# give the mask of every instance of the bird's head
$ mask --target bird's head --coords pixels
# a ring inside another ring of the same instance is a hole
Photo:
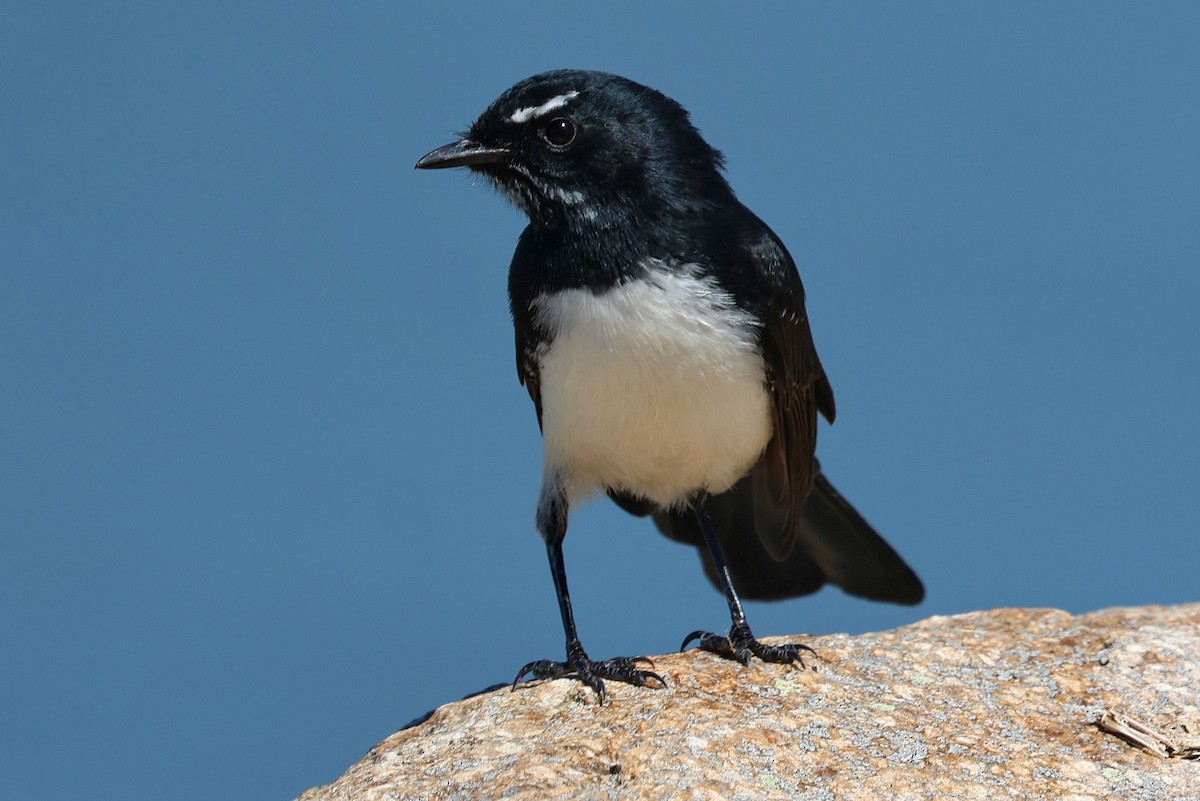
[[[601,227],[627,226],[631,220],[651,224],[681,215],[695,216],[702,207],[723,202],[733,195],[721,172],[724,158],[700,136],[682,105],[652,89],[612,74],[574,70],[560,70],[536,75],[514,85],[493,102],[458,141],[424,155],[415,166],[424,169],[464,166],[484,176],[529,216],[533,225],[546,228],[562,224]]]

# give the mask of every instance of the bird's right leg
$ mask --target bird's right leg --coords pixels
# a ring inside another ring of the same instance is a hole
[[[665,687],[666,681],[657,673],[639,668],[640,663],[651,663],[646,657],[619,657],[602,661],[593,661],[587,656],[578,637],[568,589],[562,550],[562,544],[567,529],[568,507],[566,496],[557,480],[548,479],[542,490],[537,517],[538,529],[545,541],[566,639],[566,661],[538,660],[527,664],[520,670],[513,682],[513,687],[528,674],[535,679],[549,679],[572,676],[593,689],[602,704],[606,696],[604,678],[641,686],[652,680]]]
[[[739,598],[732,582],[732,578],[720,544],[720,540],[710,516],[703,504],[697,504],[693,511],[710,553],[727,600],[731,618],[731,627],[727,635],[700,630],[692,632],[682,641],[681,650],[685,648],[692,642],[698,640],[700,648],[748,665],[753,655],[767,662],[786,663],[804,665],[804,653],[815,653],[811,647],[802,644],[770,645],[761,642],[752,634]]]

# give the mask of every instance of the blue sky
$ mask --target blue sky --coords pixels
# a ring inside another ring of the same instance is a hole
[[[504,274],[523,219],[495,193],[463,173],[415,173],[415,159],[451,139],[511,82],[544,69],[570,66],[619,72],[675,96],[727,159],[738,195],[780,234],[802,268],[818,347],[838,395],[839,423],[820,432],[826,472],[924,577],[929,600],[915,609],[860,602],[833,590],[785,603],[748,605],[760,635],[879,630],[934,615],[1005,606],[1100,607],[1196,600],[1200,379],[1196,308],[1200,284],[1200,8],[1192,4],[790,4],[737,11],[729,4],[436,4],[206,3],[202,5],[9,3],[0,39],[0,771],[10,797],[287,798],[336,776],[383,737],[433,707],[512,676],[526,660],[562,654],[559,614],[532,517],[541,468],[534,410],[515,376]],[[575,514],[565,551],[581,633],[593,656],[670,651],[691,629],[726,625],[725,602],[704,580],[694,553],[600,502]]]

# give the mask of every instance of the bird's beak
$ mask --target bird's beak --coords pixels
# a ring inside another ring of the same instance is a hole
[[[436,149],[421,157],[414,167],[418,169],[435,169],[495,163],[509,159],[510,152],[504,148],[490,147],[465,138],[459,141]]]

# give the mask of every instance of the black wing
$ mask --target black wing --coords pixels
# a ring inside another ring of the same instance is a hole
[[[530,226],[525,229],[519,240],[509,270],[508,291],[515,335],[517,376],[519,380],[526,388],[534,404],[540,429],[542,422],[542,408],[537,354],[543,334],[537,330],[535,311],[532,305],[539,292],[539,281],[543,272],[537,230]]]
[[[519,381],[527,390],[534,404],[540,429],[542,425],[542,408],[540,392],[540,380],[539,368],[535,353],[536,346],[530,340],[528,332],[524,332],[518,327],[516,331],[516,366]]]
[[[793,260],[776,235],[763,223],[746,210],[736,246],[722,252],[721,279],[745,307],[755,309],[762,319],[761,346],[773,400],[774,434],[757,465],[729,491],[706,499],[705,506],[717,529],[736,588],[747,598],[776,599],[811,593],[830,581],[854,595],[902,603],[918,603],[925,593],[920,581],[903,560],[821,474],[815,455],[818,412],[832,423],[836,413],[832,389],[817,355],[805,307],[804,290]],[[693,515],[687,510],[654,510],[655,523],[667,537],[698,546],[710,580],[719,587],[718,578]],[[646,514],[645,508],[615,498],[628,512]]]
[[[764,293],[761,299],[762,332],[761,345],[773,401],[774,435],[752,473],[756,529],[766,551],[777,560],[783,561],[792,553],[798,536],[799,514],[812,489],[818,469],[815,459],[818,411],[831,423],[836,414],[833,392],[817,354],[805,306],[805,293],[794,262],[774,232],[755,218],[742,238],[743,273],[757,276]]]

